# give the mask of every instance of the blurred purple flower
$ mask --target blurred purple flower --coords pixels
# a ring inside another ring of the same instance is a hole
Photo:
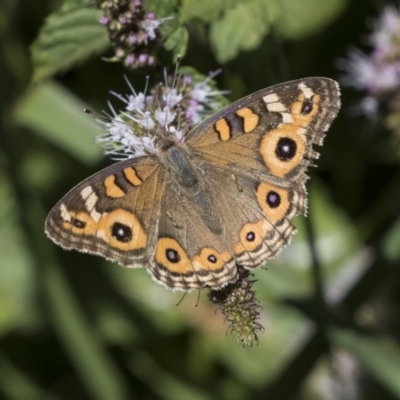
[[[368,43],[372,46],[372,50],[370,54],[366,54],[357,48],[353,47],[348,52],[348,58],[344,58],[337,60],[337,67],[346,73],[339,79],[344,86],[352,87],[358,90],[364,90],[366,94],[365,98],[361,100],[358,107],[366,115],[373,118],[377,113],[380,103],[386,102],[388,105],[391,99],[397,92],[400,88],[400,16],[398,10],[393,6],[387,6],[382,12],[381,16],[373,24],[373,31],[368,37]]]

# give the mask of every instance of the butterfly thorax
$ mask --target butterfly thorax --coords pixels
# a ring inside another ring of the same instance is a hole
[[[158,140],[157,147],[159,157],[161,162],[174,177],[178,181],[179,185],[186,189],[186,191],[193,192],[193,188],[196,193],[198,191],[194,188],[198,185],[197,173],[196,175],[195,169],[190,161],[190,157],[186,145],[178,142],[178,140],[174,137],[169,136]]]
[[[215,206],[213,203],[213,199],[206,187],[203,177],[199,173],[199,166],[193,163],[193,156],[190,151],[190,147],[174,138],[159,139],[157,144],[158,154],[161,163],[169,173],[170,177],[168,188],[177,193],[177,195],[183,203],[188,202],[191,204],[190,208],[194,208],[207,228],[219,235],[222,231],[221,221],[215,214]]]

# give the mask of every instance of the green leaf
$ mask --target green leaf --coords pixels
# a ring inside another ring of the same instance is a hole
[[[400,239],[400,217],[394,224],[385,237],[383,241],[382,250],[388,260],[395,261],[400,259],[400,245],[399,247]]]
[[[177,8],[176,0],[144,0],[143,2],[143,6],[145,10],[148,10],[155,13],[157,19],[170,17],[171,16],[176,12]]]
[[[46,303],[46,316],[50,321],[66,354],[76,371],[80,376],[81,383],[85,386],[88,393],[88,398],[99,400],[128,400],[125,378],[107,350],[106,346],[93,323],[86,318],[81,306],[63,273],[61,265],[57,261],[54,252],[54,245],[48,240],[44,240],[43,227],[42,223],[45,219],[44,209],[42,204],[32,193],[30,206],[25,215],[31,225],[35,244],[37,261],[40,265],[40,284],[42,288],[43,299]]]
[[[0,392],[5,395],[8,400],[22,400],[26,399],[35,400],[57,400],[59,397],[43,390],[35,382],[22,371],[9,362],[3,355],[0,358]]]
[[[4,171],[0,169],[0,266],[0,337],[11,331],[19,329],[25,331],[31,329],[40,323],[42,316],[39,311],[37,302],[35,300],[38,288],[36,284],[35,272],[31,256],[30,250],[27,245],[22,227],[18,225],[20,212],[19,205],[11,181]]]
[[[240,0],[205,0],[201,1],[195,0],[182,0],[181,13],[183,21],[189,21],[192,19],[199,19],[205,22],[210,22],[214,21],[220,17],[227,8],[233,7],[238,3],[240,3]]]
[[[144,2],[144,8],[155,13],[157,19],[161,19],[166,18],[159,28],[164,41],[163,46],[165,50],[172,53],[173,64],[176,60],[177,56],[184,56],[187,50],[188,38],[189,37],[187,29],[177,11],[176,0],[148,0]]]
[[[362,250],[362,244],[354,224],[337,204],[333,200],[326,188],[316,179],[312,179],[307,185],[309,193],[309,213],[307,217],[312,225],[315,236],[314,244],[322,267],[327,290],[326,295],[330,301],[337,301],[345,295],[354,282],[365,270],[369,265],[366,254]],[[259,294],[259,299],[306,298],[313,295],[314,285],[311,274],[312,256],[306,234],[306,221],[304,217],[296,217],[294,223],[299,232],[294,236],[290,245],[280,254],[278,258],[267,263],[268,273],[257,273],[257,278],[262,289]]]
[[[44,265],[44,273],[45,289],[55,327],[62,342],[72,362],[80,373],[85,384],[95,400],[120,400],[127,399],[126,390],[123,379],[117,367],[108,354],[103,344],[90,324],[85,318],[61,271],[61,267],[54,262]]]
[[[32,59],[34,69],[32,81],[35,82],[53,75],[67,70],[84,61],[94,54],[100,54],[106,50],[109,45],[109,40],[105,29],[98,23],[102,13],[90,7],[79,7],[75,8],[64,6],[61,10],[54,13],[47,18],[37,38],[31,47]]]
[[[84,7],[89,5],[89,1],[85,0],[63,0],[60,10],[62,11],[66,11],[72,9],[80,7]]]
[[[311,34],[315,34],[331,22],[343,11],[347,4],[348,0],[327,0],[322,2],[318,0],[305,0],[301,1],[295,0],[282,0],[280,3],[280,17],[276,25],[277,32],[281,37],[289,39],[301,39]]]
[[[165,22],[160,28],[161,34],[165,38],[164,47],[167,51],[172,52],[172,56],[174,61],[176,60],[178,56],[182,56],[182,57],[186,54],[189,36],[186,26],[180,23],[176,14],[173,20]]]
[[[336,344],[345,348],[358,358],[358,359],[370,373],[393,393],[396,397],[400,397],[400,349],[394,340],[388,337],[375,335],[371,336],[358,334],[352,331],[348,330],[333,329],[330,333],[331,337]]]
[[[89,165],[97,161],[101,155],[101,149],[93,143],[94,137],[99,134],[99,129],[96,127],[92,117],[83,112],[85,105],[78,99],[60,85],[54,82],[50,81],[31,88],[17,105],[15,112],[16,121],[21,125],[33,130],[47,139],[64,149],[84,163]]]
[[[228,9],[222,18],[211,25],[210,36],[211,43],[215,52],[215,55],[219,62],[224,63],[232,59],[242,50],[251,50],[257,47],[261,42],[270,29],[271,23],[276,15],[276,8],[274,2],[270,0],[251,0],[249,1],[240,3],[233,7]]]

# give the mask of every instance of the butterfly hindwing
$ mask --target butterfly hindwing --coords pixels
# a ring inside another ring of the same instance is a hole
[[[325,78],[311,78],[280,85],[258,92],[240,100],[211,117],[189,134],[187,141],[192,153],[193,162],[200,169],[207,172],[203,185],[212,185],[210,192],[219,194],[213,198],[214,208],[223,210],[221,215],[226,218],[222,225],[228,229],[224,233],[226,242],[231,244],[230,252],[235,255],[236,262],[248,268],[258,267],[268,259],[274,257],[289,241],[295,230],[292,220],[295,216],[305,214],[307,207],[306,177],[305,170],[319,154],[313,149],[312,144],[322,144],[325,132],[330,125],[340,106],[338,86],[336,82]]]

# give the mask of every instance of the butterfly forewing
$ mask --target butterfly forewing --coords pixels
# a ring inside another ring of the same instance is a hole
[[[95,174],[74,188],[52,209],[47,218],[45,226],[47,235],[55,242],[64,248],[101,255],[106,258],[126,266],[142,266],[149,258],[149,247],[156,233],[151,227],[157,226],[165,185],[162,169],[156,156],[145,156],[117,163]]]

